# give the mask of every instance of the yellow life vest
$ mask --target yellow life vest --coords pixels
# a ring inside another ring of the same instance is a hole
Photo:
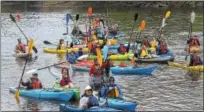
[[[107,97],[110,98],[118,98],[119,96],[119,92],[117,88],[113,88],[115,89],[110,90],[108,93]]]
[[[148,55],[148,54],[147,50],[143,49],[142,48],[141,55],[139,56],[144,57]]]

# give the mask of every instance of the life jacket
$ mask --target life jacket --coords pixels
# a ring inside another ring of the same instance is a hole
[[[63,86],[68,85],[71,81],[69,76],[67,77],[63,77],[61,81],[60,80],[60,85]]]
[[[159,47],[160,51],[160,54],[164,54],[167,53],[167,45],[163,42],[160,43],[160,49]]]
[[[193,66],[199,65],[200,61],[198,56],[193,56]]]
[[[112,87],[116,87],[116,88],[113,89],[108,91],[107,96],[109,98],[118,98],[120,96],[119,91],[117,87],[116,85]]]
[[[24,53],[25,53],[25,45],[21,43],[17,45],[17,49]]]
[[[189,46],[199,46],[198,40],[196,39],[192,39],[189,44]]]
[[[120,46],[119,49],[121,53],[127,52],[126,51],[126,50],[125,46]]]
[[[97,98],[92,95],[92,96],[89,97],[87,104],[88,108],[95,106],[99,106],[99,104]]]
[[[120,65],[120,67],[127,67],[127,64],[125,62],[121,62]]]
[[[148,55],[148,54],[147,50],[143,47],[142,46],[140,57],[144,57]]]
[[[68,55],[68,61],[71,63],[75,63],[75,62],[77,58],[76,59],[76,54],[72,55]]]
[[[143,44],[144,45],[147,47],[150,47],[150,42],[149,44],[148,40],[145,40]]]
[[[33,89],[40,89],[41,88],[41,84],[40,81],[36,80],[34,80],[33,82],[32,80],[32,85]]]
[[[96,69],[95,67],[94,76],[99,77],[97,76],[102,76],[103,74],[103,70],[100,68]]]

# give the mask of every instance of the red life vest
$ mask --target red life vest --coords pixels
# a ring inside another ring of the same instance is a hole
[[[25,45],[21,43],[22,44],[18,44],[17,49],[24,53],[25,53]]]
[[[200,64],[199,63],[199,57],[197,56],[193,56],[193,66]]]
[[[40,81],[36,80],[35,79],[32,83],[33,90],[34,89],[40,89],[41,88],[41,84]]]
[[[149,44],[148,40],[145,40],[143,44],[144,45],[147,47],[150,47],[150,42]]]
[[[69,76],[65,78],[64,76],[60,82],[60,85],[63,86],[68,85],[71,81]]]
[[[125,51],[126,53],[126,48],[124,46],[120,46],[119,50],[120,48],[120,52],[124,53]]]
[[[198,41],[197,39],[192,39],[190,42],[189,46],[199,46]]]
[[[167,45],[163,42],[161,42],[160,47],[160,53],[163,54],[167,53]]]

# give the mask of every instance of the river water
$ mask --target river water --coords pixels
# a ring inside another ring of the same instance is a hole
[[[199,73],[190,73],[185,70],[177,68],[170,68],[166,65],[160,65],[160,67],[154,72],[152,76],[115,76],[117,82],[121,87],[126,100],[136,101],[138,105],[137,110],[142,111],[190,111],[194,110],[199,111],[203,110],[203,74]],[[12,56],[14,48],[17,43],[17,38],[22,38],[24,43],[25,40],[22,34],[14,23],[9,18],[8,9],[3,10],[1,17],[1,107],[2,111],[25,111],[29,110],[36,111],[59,111],[59,104],[64,102],[56,101],[37,100],[25,97],[20,97],[21,103],[17,104],[12,93],[9,92],[9,87],[15,87],[18,85],[25,61]],[[35,45],[39,51],[37,59],[27,64],[26,71],[35,68],[43,67],[55,63],[57,59],[56,55],[43,53],[43,47],[56,47],[54,46],[48,46],[43,44],[43,40],[47,40],[52,42],[56,42],[61,38],[68,39],[71,37],[62,35],[66,31],[65,26],[65,15],[68,11],[73,15],[79,13],[80,15],[79,24],[85,32],[85,28],[83,24],[85,20],[87,8],[64,9],[62,8],[58,9],[48,8],[45,10],[30,10],[18,12],[22,15],[22,19],[17,23],[23,31],[24,31],[28,38],[33,38],[35,41]],[[109,8],[109,20],[111,25],[117,23],[122,31],[127,35],[129,35],[132,24],[132,19],[134,15],[134,12],[138,12],[140,16],[137,22],[135,30],[136,31],[141,20],[146,20],[146,28],[142,34],[142,37],[144,34],[152,38],[155,32],[160,26],[162,17],[165,13],[166,9],[137,9]],[[176,60],[183,61],[186,54],[184,50],[189,28],[187,21],[192,10],[190,9],[186,10],[178,9],[174,9],[167,21],[167,25],[164,29],[164,36],[170,48],[176,56]],[[194,10],[196,14],[196,17],[193,29],[193,33],[199,36],[200,43],[203,47],[203,36],[202,32],[203,28],[203,11],[198,9],[199,10]],[[51,75],[47,69],[39,71],[39,77],[45,87],[52,88],[55,78]],[[83,88],[88,84],[87,73],[81,72],[74,72],[73,79],[76,85],[80,85],[80,90],[83,91]],[[106,13],[106,9],[102,10],[101,8],[94,8],[94,14],[102,15]],[[26,73],[23,78],[25,80],[31,75]],[[71,104],[77,105],[78,102],[71,102]],[[70,32],[73,26],[69,26],[69,30]],[[73,24],[72,20],[69,24]]]

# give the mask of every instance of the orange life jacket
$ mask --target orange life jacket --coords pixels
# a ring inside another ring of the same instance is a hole
[[[41,88],[40,84],[41,85],[40,81],[36,81],[36,80],[32,82],[32,85],[33,89],[40,89]]]
[[[120,65],[120,67],[127,67],[127,64],[123,62],[121,62]]]

